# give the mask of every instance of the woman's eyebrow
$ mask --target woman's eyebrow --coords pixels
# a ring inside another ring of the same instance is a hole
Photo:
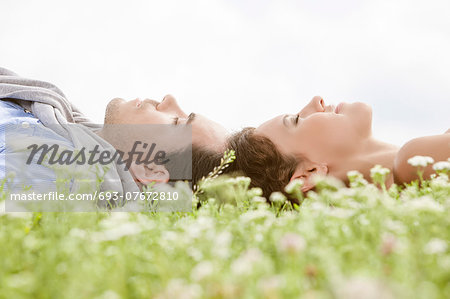
[[[186,124],[189,124],[195,119],[196,115],[195,113],[190,113],[187,120]]]
[[[287,117],[290,115],[286,114],[282,117],[282,119],[283,125],[287,127],[288,126],[287,121]]]

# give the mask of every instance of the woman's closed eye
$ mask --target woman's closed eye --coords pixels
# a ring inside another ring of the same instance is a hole
[[[293,126],[296,126],[298,124],[299,118],[299,114],[295,115],[293,115],[291,119],[292,121]]]

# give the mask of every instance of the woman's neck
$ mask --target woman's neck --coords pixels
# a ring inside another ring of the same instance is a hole
[[[371,182],[370,175],[370,170],[374,165],[378,164],[391,170],[386,182],[386,186],[389,187],[393,182],[393,174],[394,160],[396,155],[399,150],[399,147],[373,138],[369,138],[359,145],[354,153],[345,159],[342,159],[333,164],[329,164],[329,174],[338,178],[348,184],[347,172],[351,170],[357,170],[362,173],[365,179]]]

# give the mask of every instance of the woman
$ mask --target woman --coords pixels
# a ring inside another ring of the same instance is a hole
[[[265,196],[269,196],[271,192],[283,190],[284,186],[292,179],[301,179],[305,182],[301,190],[305,192],[315,187],[312,178],[312,174],[331,175],[348,184],[347,172],[351,170],[357,170],[363,174],[366,179],[370,181],[370,170],[374,165],[379,164],[391,171],[386,183],[388,188],[392,183],[402,184],[417,179],[416,169],[407,163],[408,158],[417,155],[431,156],[435,161],[443,161],[450,157],[450,129],[444,134],[417,138],[410,141],[400,148],[394,145],[375,139],[372,135],[372,108],[366,104],[361,102],[351,103],[341,103],[336,107],[332,105],[326,105],[322,97],[316,96],[299,113],[280,115],[255,128],[247,128],[233,135],[229,140],[229,147],[236,151],[236,161],[231,166],[229,171],[240,171],[251,178],[254,186],[262,187]],[[433,171],[431,164],[424,169],[424,178],[428,178]]]

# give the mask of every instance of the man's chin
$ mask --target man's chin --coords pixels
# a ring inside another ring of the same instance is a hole
[[[108,104],[105,111],[105,116],[104,123],[106,124],[110,124],[114,123],[115,116],[117,116],[119,109],[120,104],[126,101],[120,98],[113,98]]]

